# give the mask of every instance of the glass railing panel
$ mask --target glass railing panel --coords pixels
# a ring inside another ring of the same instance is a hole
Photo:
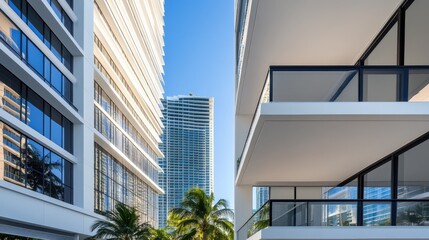
[[[273,76],[272,89],[272,102],[326,102],[331,101],[340,95],[343,100],[349,99],[353,101],[358,101],[358,91],[353,85],[357,79],[357,70],[350,69],[352,70],[337,70],[327,71],[323,70],[319,71],[272,71]],[[340,94],[343,89],[353,92],[350,94]]]
[[[269,202],[266,202],[260,209],[256,211],[248,221],[238,230],[237,235],[237,240],[245,240],[257,232],[269,226],[270,225],[269,220],[270,210],[270,206]]]
[[[368,70],[364,69],[363,72],[363,101],[374,102],[394,102],[400,100],[398,95],[399,91],[400,81],[402,81],[402,76],[403,76],[401,72],[389,69],[372,69]]]
[[[363,226],[390,226],[391,224],[391,202],[364,202],[363,205]]]
[[[429,202],[397,202],[397,207],[396,226],[429,226]]]
[[[357,202],[315,202],[313,203],[308,203],[308,220],[307,225],[310,226],[357,226]]]
[[[425,101],[429,101],[429,69],[411,69],[410,71],[409,69],[408,82],[408,101],[411,102]]]

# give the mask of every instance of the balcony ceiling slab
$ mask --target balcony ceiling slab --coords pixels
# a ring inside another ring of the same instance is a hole
[[[403,1],[402,0],[279,0],[249,0],[249,17],[248,30],[245,37],[247,39],[244,52],[242,74],[238,87],[236,106],[236,114],[252,114],[256,106],[269,66],[278,65],[353,65],[362,54]]]
[[[378,161],[429,131],[429,103],[408,103],[404,102],[388,103],[362,102],[358,103],[274,103],[262,104],[260,110],[255,118],[256,124],[249,135],[249,139],[242,157],[235,184],[241,185],[278,186],[332,186],[344,181],[365,168]]]

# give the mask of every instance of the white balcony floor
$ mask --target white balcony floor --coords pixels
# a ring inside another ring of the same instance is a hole
[[[269,227],[258,232],[249,238],[249,240],[325,240],[348,240],[346,239],[361,240],[367,239],[376,240],[401,240],[424,239],[429,239],[429,227],[406,227],[390,226],[388,227],[379,226],[375,227]]]

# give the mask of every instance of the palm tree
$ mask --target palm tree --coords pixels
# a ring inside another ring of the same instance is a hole
[[[159,228],[157,229],[151,229],[151,235],[150,239],[153,240],[172,240],[174,239],[172,235],[166,230],[168,229],[163,228]]]
[[[106,215],[107,220],[99,220],[94,223],[91,228],[92,232],[93,231],[97,230],[96,234],[92,237],[97,239],[102,238],[114,239],[123,240],[135,240],[133,239],[150,240],[150,232],[151,226],[145,223],[140,225],[139,215],[135,208],[128,207],[127,205],[121,203],[117,203],[113,211],[107,211],[105,215]]]
[[[180,239],[186,240],[190,239],[203,240],[209,240],[213,239],[220,240],[230,240],[234,238],[234,233],[233,224],[231,221],[233,217],[233,211],[228,208],[227,200],[221,199],[214,204],[214,196],[212,192],[209,196],[202,189],[194,188],[187,192],[179,208],[175,208],[170,211],[169,220],[170,224],[175,227]]]

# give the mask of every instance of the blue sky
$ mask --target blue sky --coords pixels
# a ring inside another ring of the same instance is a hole
[[[201,96],[213,96],[215,104],[215,146],[215,194],[217,199],[222,198],[227,199],[232,207],[233,203],[233,185],[234,113],[234,23],[233,18],[234,0],[165,0],[165,77],[165,96],[169,96],[192,93]]]

